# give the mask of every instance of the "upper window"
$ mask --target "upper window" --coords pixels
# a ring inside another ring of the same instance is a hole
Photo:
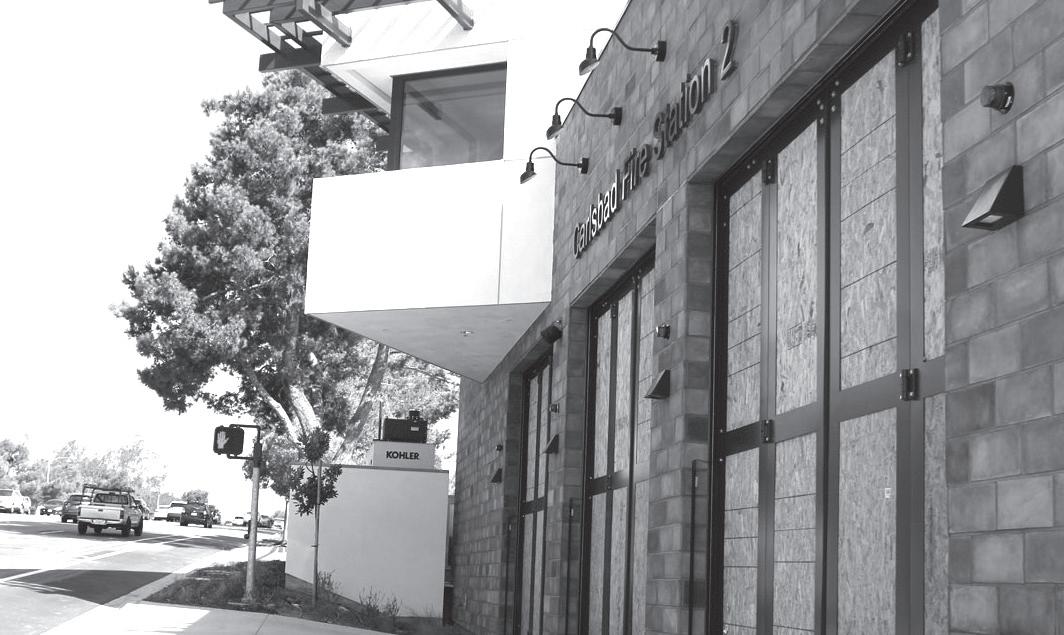
[[[495,160],[502,159],[506,71],[504,64],[421,74],[397,78],[393,98],[393,115],[398,132],[391,159],[391,167],[401,169]]]

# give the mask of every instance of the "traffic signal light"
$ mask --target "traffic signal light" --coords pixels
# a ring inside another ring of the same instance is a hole
[[[215,428],[214,441],[214,452],[217,454],[234,455],[238,455],[243,451],[244,439],[244,432],[242,427],[235,425],[228,426],[219,426]]]

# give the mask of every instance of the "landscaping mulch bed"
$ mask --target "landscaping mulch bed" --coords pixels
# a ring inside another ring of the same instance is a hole
[[[388,607],[356,602],[335,595],[328,590],[320,591],[317,607],[313,607],[310,594],[285,588],[284,561],[266,561],[258,564],[255,573],[255,602],[249,606],[241,602],[244,592],[246,562],[195,570],[149,597],[147,601],[216,608],[261,612],[405,635],[458,635],[459,631],[451,627],[440,626],[436,620],[427,620],[398,618],[388,612]]]

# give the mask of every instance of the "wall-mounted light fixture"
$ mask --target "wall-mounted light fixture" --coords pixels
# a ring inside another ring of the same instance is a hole
[[[671,371],[667,369],[660,372],[651,389],[644,397],[648,399],[658,400],[668,398],[671,388]]]
[[[562,337],[562,320],[557,320],[540,331],[540,337],[547,343],[552,344]]]
[[[668,323],[663,323],[655,326],[655,337],[662,339],[669,339],[671,334],[671,325]]]
[[[982,106],[995,109],[1002,113],[1007,113],[1011,108],[1014,102],[1015,93],[1014,87],[1011,83],[1007,82],[1002,84],[988,85],[982,88],[980,96],[980,102]]]
[[[557,454],[559,449],[560,443],[560,438],[559,434],[555,434],[550,440],[546,446],[542,453],[547,455],[552,454]]]
[[[589,169],[589,157],[582,157],[578,163],[564,162],[558,159],[548,148],[542,147],[537,147],[530,152],[525,171],[520,175],[520,183],[523,184],[532,178],[536,175],[532,155],[537,150],[545,150],[555,162],[560,165],[579,168],[581,174],[587,174]]]
[[[546,131],[546,136],[548,140],[556,138],[560,133],[563,127],[563,123],[558,111],[558,107],[565,101],[570,101],[588,116],[602,118],[607,118],[611,120],[614,126],[619,126],[622,121],[623,108],[619,107],[615,107],[608,113],[590,113],[577,99],[571,98],[562,98],[557,102],[555,106],[551,124]]]
[[[600,28],[592,33],[587,51],[585,60],[580,63],[578,72],[582,75],[588,74],[598,65],[599,61],[596,50],[594,47],[594,36],[601,32],[610,32],[618,42],[625,48],[632,51],[647,52],[654,56],[656,61],[660,62],[665,60],[666,54],[666,42],[662,40],[657,41],[656,46],[648,48],[634,47],[627,44],[614,30],[607,28]]]
[[[503,470],[500,468],[495,470],[491,478],[490,479],[490,483],[495,484],[501,483],[503,479]]]
[[[985,187],[972,207],[963,224],[964,227],[988,230],[996,230],[1021,217],[1024,213],[1024,199],[1022,166],[1013,165],[1009,169],[992,179]]]

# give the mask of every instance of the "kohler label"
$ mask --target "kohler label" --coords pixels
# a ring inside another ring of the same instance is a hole
[[[373,467],[379,467],[399,469],[410,469],[429,470],[436,469],[435,460],[435,448],[433,444],[412,443],[397,441],[389,441],[377,440],[373,442],[372,463]]]

